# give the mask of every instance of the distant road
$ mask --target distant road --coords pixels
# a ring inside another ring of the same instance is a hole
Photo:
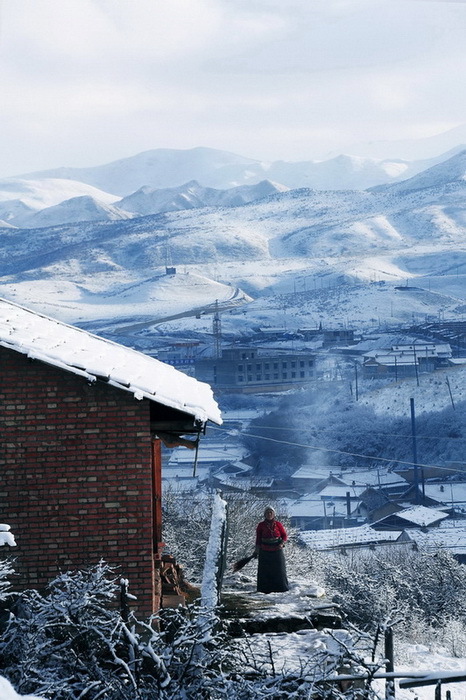
[[[139,330],[158,324],[182,318],[209,314],[213,314],[217,311],[222,312],[236,308],[248,303],[244,296],[244,294],[239,288],[235,288],[234,292],[230,299],[224,301],[206,305],[175,314],[154,319],[148,321],[144,321],[120,327],[114,331],[117,334],[123,334]]]

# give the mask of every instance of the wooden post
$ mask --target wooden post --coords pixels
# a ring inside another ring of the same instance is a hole
[[[441,680],[439,679],[436,684],[435,689],[435,694],[434,696],[435,700],[441,700]]]
[[[386,673],[394,673],[394,657],[393,634],[393,629],[389,626],[385,631],[385,643]],[[386,679],[385,692],[385,696],[386,700],[395,700],[395,682],[393,678]]]
[[[155,555],[161,555],[162,535],[162,479],[161,474],[162,470],[161,447],[161,442],[159,438],[152,441],[152,482],[153,504],[152,516],[153,522],[153,551]]]

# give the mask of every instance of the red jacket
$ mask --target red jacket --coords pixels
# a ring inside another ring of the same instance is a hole
[[[256,530],[256,545],[265,551],[277,551],[287,539],[287,534],[285,529],[281,523],[277,520],[269,521],[265,520],[258,523]]]

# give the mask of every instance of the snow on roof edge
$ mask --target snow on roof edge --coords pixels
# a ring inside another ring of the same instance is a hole
[[[148,399],[191,415],[196,419],[204,423],[209,420],[217,424],[222,424],[221,414],[210,385],[184,374],[173,367],[145,354],[25,307],[0,297],[0,346],[23,354],[94,382],[100,377],[105,377],[107,382],[114,387],[132,393],[136,399]],[[25,341],[24,332],[30,325],[32,330]],[[114,372],[106,366],[106,362],[115,368]],[[56,328],[62,329],[63,333],[56,333]],[[2,310],[7,310],[2,319]],[[143,369],[137,372],[139,364]],[[99,352],[96,360],[96,348]],[[99,359],[102,365],[99,369]],[[56,342],[61,337],[61,342]]]

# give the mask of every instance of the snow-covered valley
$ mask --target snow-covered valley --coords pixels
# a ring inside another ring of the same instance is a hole
[[[318,360],[318,382],[293,394],[249,397],[244,404],[255,417],[266,416],[264,431],[241,418],[238,398],[225,412],[226,424],[204,439],[207,453],[221,448],[221,462],[248,473],[250,466],[241,462],[250,450],[243,438],[249,434],[260,444],[254,456],[261,475],[267,462],[269,479],[278,471],[287,473],[286,498],[270,492],[290,518],[322,508],[320,493],[296,492],[292,476],[300,466],[324,478],[358,479],[359,494],[372,476],[367,466],[377,466],[378,481],[393,478],[392,465],[412,467],[408,430],[410,401],[414,401],[420,428],[418,444],[422,465],[449,473],[447,463],[458,462],[462,441],[462,410],[466,402],[466,368],[461,363],[429,373],[374,384],[360,377],[358,397],[352,363],[357,354],[411,340],[409,328],[429,321],[462,320],[466,311],[466,151],[460,151],[422,171],[403,163],[385,165],[385,180],[379,166],[367,190],[369,163],[341,158],[330,165],[344,170],[352,189],[302,187],[311,170],[247,163],[247,172],[227,158],[214,175],[207,165],[172,169],[158,190],[163,167],[148,158],[142,181],[136,167],[126,172],[127,163],[86,174],[66,171],[40,174],[0,183],[0,268],[0,296],[152,354],[174,344],[199,345],[199,352],[212,352],[215,318],[220,319],[223,347],[252,338],[259,328],[280,328],[289,339],[273,343],[276,348],[312,351]],[[416,637],[416,630],[398,640],[396,666],[398,672],[443,673],[464,671],[463,630],[458,628],[454,639]],[[320,639],[318,632],[304,631],[290,635],[270,635],[269,641],[289,672],[298,656]],[[348,355],[302,339],[302,329],[351,329],[359,340]],[[303,581],[292,577],[290,592],[273,595],[272,608],[290,617],[309,603]],[[203,473],[229,488],[232,476],[209,467],[200,451],[196,492],[204,492]],[[180,482],[192,467],[175,456],[164,469],[164,483]],[[427,493],[444,509],[443,484],[427,484]],[[453,503],[453,486],[458,512],[464,507],[460,481],[447,489]],[[272,452],[261,454],[260,438],[274,434]],[[246,593],[260,605],[261,594],[254,593],[254,581],[246,579]],[[463,684],[451,685],[454,700],[464,700]],[[285,433],[267,432],[276,415]],[[418,698],[430,700],[432,688],[416,689]],[[321,173],[320,186],[331,180],[331,169]],[[413,691],[396,689],[399,697],[408,700]],[[340,505],[333,503],[334,528]],[[333,530],[333,544],[339,546],[338,529]],[[403,509],[410,505],[401,499],[395,507]],[[334,174],[334,183],[342,182],[343,174]],[[362,520],[355,510],[353,526]],[[267,170],[267,182],[258,180]],[[398,182],[403,173],[409,180]]]

